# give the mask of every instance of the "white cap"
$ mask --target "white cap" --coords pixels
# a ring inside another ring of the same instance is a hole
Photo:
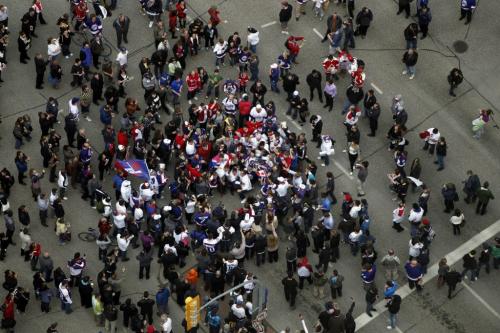
[[[299,93],[296,89],[293,93],[294,96],[298,96],[299,94]]]

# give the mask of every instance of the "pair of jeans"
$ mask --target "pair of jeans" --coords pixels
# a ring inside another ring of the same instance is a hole
[[[390,313],[389,311],[389,324],[393,329],[397,326],[396,325],[397,314],[394,313]]]
[[[468,272],[470,271],[470,277],[471,281],[475,281],[476,279],[477,269],[472,269],[466,268],[462,271],[461,276],[462,274],[462,278],[465,278]]]
[[[271,91],[273,91],[277,93],[281,92],[280,91],[278,87],[278,81],[276,80],[270,79],[271,89]]]
[[[411,75],[415,75],[415,66],[410,66],[406,65],[406,69],[408,74]]]
[[[348,99],[346,99],[343,104],[342,112],[342,116],[343,115],[347,113],[350,106],[353,105]]]
[[[251,43],[249,47],[251,52],[255,54],[257,51],[257,44],[253,45]]]
[[[72,312],[71,303],[68,303],[61,301],[61,310],[65,311],[66,314],[70,314]]]
[[[436,154],[436,161],[440,169],[443,169],[444,167],[444,155]]]

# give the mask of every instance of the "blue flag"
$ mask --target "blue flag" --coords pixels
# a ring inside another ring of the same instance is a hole
[[[117,162],[127,173],[136,177],[144,179],[144,180],[149,181],[150,177],[149,174],[149,170],[146,161],[144,160],[130,159],[132,160],[117,160]]]

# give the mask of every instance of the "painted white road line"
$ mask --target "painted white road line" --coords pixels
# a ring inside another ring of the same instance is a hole
[[[261,28],[265,28],[273,25],[277,23],[277,21],[274,21],[261,25]]]
[[[473,237],[445,256],[449,265],[451,266],[456,263],[462,260],[463,256],[479,246],[489,239],[493,237],[500,232],[500,220],[498,220],[490,226],[474,236]],[[355,319],[356,323],[356,331],[362,328],[387,310],[385,307],[385,301],[381,301],[375,305],[377,312],[372,313],[373,317],[369,317],[365,312]],[[438,263],[436,263],[428,269],[428,273],[424,276],[423,281],[424,284],[436,277],[438,270]],[[407,284],[397,290],[397,294],[403,299],[413,292]],[[497,312],[494,316],[498,316]]]
[[[487,310],[492,314],[499,319],[500,319],[500,314],[494,309],[480,296],[466,283],[462,281],[462,285],[481,303],[482,303]]]
[[[350,175],[349,171],[341,165],[338,161],[334,160],[333,163],[334,161],[335,166],[343,172],[349,179],[353,180],[355,178],[351,175]]]
[[[316,35],[318,35],[319,38],[323,39],[324,36],[315,28],[313,28],[313,32],[314,31]]]
[[[378,93],[382,95],[383,93],[383,91],[377,86],[373,83],[370,83],[370,84]]]
[[[290,117],[288,116],[286,116],[287,120],[288,118],[287,123],[288,121],[291,122],[298,130],[302,130],[303,129],[302,126],[301,126],[294,120]]]

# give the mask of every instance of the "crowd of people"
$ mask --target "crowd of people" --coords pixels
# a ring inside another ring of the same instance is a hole
[[[404,232],[403,224],[409,224],[408,260],[401,260],[392,248],[378,261],[365,186],[369,173],[370,161],[360,159],[361,134],[357,123],[364,118],[370,127],[369,137],[376,137],[381,109],[374,90],[366,90],[365,62],[351,54],[357,36],[366,38],[370,25],[377,19],[367,6],[355,13],[354,0],[337,1],[347,9],[345,18],[339,12],[343,10],[327,0],[297,0],[295,7],[283,0],[278,16],[285,39],[284,51],[263,71],[259,57],[259,30],[249,26],[245,37],[223,31],[218,7],[209,7],[207,24],[200,17],[188,20],[186,0],[139,0],[140,11],[148,17],[155,49],[151,56],[142,58],[138,64],[143,95],[126,87],[137,64],[128,63],[128,34],[131,18],[121,13],[112,19],[119,51],[114,62],[104,57],[103,19],[109,19],[118,2],[93,0],[91,9],[85,1],[71,0],[69,11],[58,18],[59,37],[47,36],[47,55],[35,54],[36,88],[42,90],[46,80],[55,88],[71,86],[79,91],[66,102],[50,96],[45,110],[38,113],[43,170],[36,170],[22,146],[32,145],[33,122],[28,114],[18,118],[14,126],[17,178],[6,167],[0,171],[1,201],[5,227],[0,234],[0,261],[13,254],[16,246],[33,271],[33,294],[19,284],[15,266],[5,269],[2,327],[12,333],[16,325],[15,312],[23,313],[33,297],[40,302],[40,310],[47,314],[56,298],[65,313],[71,314],[77,289],[81,307],[91,309],[97,324],[114,333],[121,312],[123,326],[135,332],[173,332],[168,307],[171,296],[181,308],[187,299],[201,296],[207,302],[232,287],[240,287],[230,293],[228,313],[222,313],[220,301],[209,303],[202,320],[211,333],[260,331],[259,322],[254,320],[252,297],[259,269],[251,270],[248,264],[286,266],[287,274],[282,281],[286,301],[294,308],[298,291],[312,285],[313,295],[326,305],[319,317],[317,332],[355,332],[354,301],[346,312],[334,300],[342,296],[344,277],[334,266],[340,259],[340,246],[349,246],[352,256],[360,256],[360,282],[366,293],[366,315],[371,316],[380,293],[384,298],[390,315],[387,329],[394,329],[402,300],[398,293],[402,268],[410,288],[421,292],[435,235],[428,213],[430,189],[421,179],[422,166],[418,157],[409,162],[404,96],[396,95],[391,106],[393,125],[387,130],[387,148],[395,165],[388,176],[395,203],[392,219],[394,232]],[[8,202],[12,191],[16,195],[29,184],[42,227],[54,227],[54,236],[61,246],[75,246],[65,208],[69,192],[81,192],[81,198],[101,215],[96,227],[97,259],[76,251],[66,264],[52,261],[50,254],[43,250],[45,240],[32,231],[30,214],[25,204],[16,209]],[[348,175],[357,181],[357,194],[338,190],[329,165],[337,142],[330,130],[324,130],[321,114],[312,114],[309,105],[316,97],[331,112],[339,94],[335,81],[348,81],[342,110],[347,139],[340,151],[349,157]],[[304,78],[310,90],[309,99],[298,92],[300,78],[294,71],[305,38],[289,34],[288,26],[294,14],[297,22],[308,11],[327,23],[323,41],[329,41],[328,56]],[[492,244],[485,243],[477,260],[475,250],[464,256],[464,271],[459,273],[448,266],[445,258],[439,263],[438,286],[449,284],[449,298],[461,278],[477,279],[483,266],[489,275],[491,260],[496,270],[500,264],[500,237]],[[120,297],[124,272],[117,265],[131,259],[139,266],[138,279],[150,279],[151,262],[160,262],[162,283],[154,295],[146,290],[138,303]],[[418,32],[426,38],[431,18],[428,0],[417,0],[417,23],[412,23],[403,31],[407,49],[402,59],[410,79],[415,77]],[[37,38],[37,23],[46,24],[41,0],[35,0],[21,20],[18,48],[21,64],[30,60],[31,38]],[[476,204],[476,214],[484,215],[494,196],[487,183],[468,170],[463,186],[465,204]],[[457,184],[444,183],[441,193],[452,233],[459,236],[467,218],[459,207]],[[429,128],[419,133],[425,153],[435,157],[438,172],[444,170],[448,144],[438,128]],[[8,8],[0,4],[0,73],[7,68],[6,49],[9,33]],[[96,153],[99,138],[88,136],[80,120],[100,122],[104,150]],[[473,123],[474,136],[479,139],[493,112],[485,109]],[[196,56],[205,49],[213,54],[215,67],[212,71],[198,64]],[[456,67],[448,77],[451,96],[464,77]],[[283,118],[285,113],[302,126],[310,125],[311,133],[294,132]],[[470,23],[474,1],[462,1],[462,16]],[[229,196],[239,196],[240,207],[228,211],[223,202]],[[383,292],[376,287],[375,279],[379,264],[385,270]],[[62,58],[73,60],[69,79],[63,79]],[[102,267],[94,280],[87,273],[89,261]],[[399,13],[410,15],[409,1],[399,1]],[[277,110],[276,98],[287,98],[288,110]],[[197,266],[181,274],[188,258],[195,258]],[[407,203],[408,190],[419,193],[417,201]],[[91,107],[100,111],[98,121],[89,118]],[[52,189],[42,188],[42,180],[47,173]],[[76,45],[75,36],[86,36],[82,45]],[[197,331],[184,320],[187,333]],[[134,187],[138,169],[143,179]],[[58,332],[56,322],[46,332]],[[102,183],[111,178],[112,189]],[[156,304],[159,321],[153,319]],[[319,178],[326,179],[324,187],[319,185]],[[310,140],[319,151],[310,149]]]

